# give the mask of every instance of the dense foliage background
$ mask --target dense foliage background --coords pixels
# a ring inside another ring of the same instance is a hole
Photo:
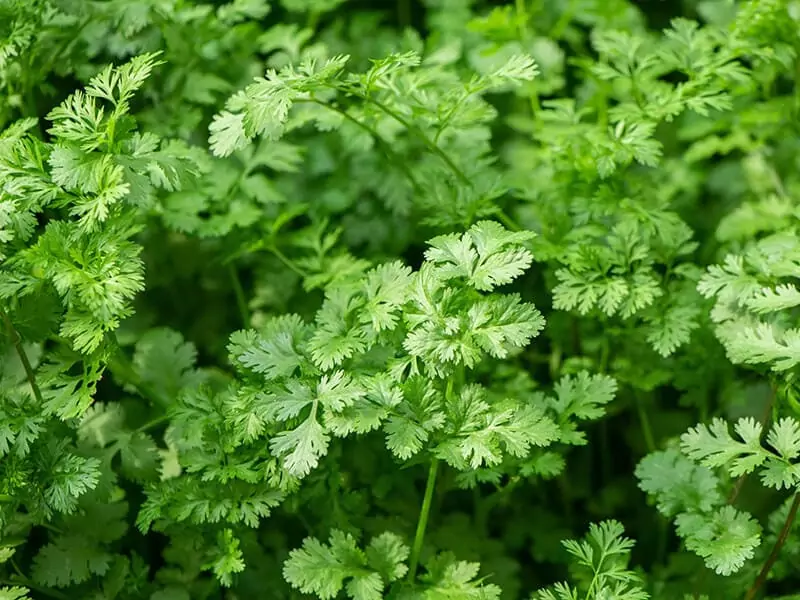
[[[0,0],[0,599],[40,598],[185,600],[217,598],[638,600],[800,598],[800,505],[799,290],[800,3],[796,0],[233,0]]]

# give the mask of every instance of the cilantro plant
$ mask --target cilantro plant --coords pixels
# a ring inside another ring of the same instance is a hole
[[[666,3],[620,0],[127,0],[0,0],[0,556],[0,600],[89,598],[95,600],[283,599],[424,600],[788,600],[800,597],[800,346],[799,127],[800,3],[796,0],[709,0]]]

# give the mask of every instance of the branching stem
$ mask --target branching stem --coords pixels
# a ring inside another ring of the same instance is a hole
[[[404,159],[397,154],[383,139],[376,130],[365,123],[357,119],[344,110],[335,105],[326,103],[315,98],[311,98],[304,100],[298,100],[298,102],[310,102],[326,108],[338,114],[368,133],[373,138],[377,144],[394,166],[402,170],[414,189],[419,193],[422,189]]]
[[[446,152],[445,152],[436,144],[420,129],[411,123],[405,120],[402,116],[375,99],[369,98],[368,101],[372,103],[402,124],[418,137],[429,149],[432,152],[437,155],[464,184],[471,187],[472,182],[461,169],[457,166]]]
[[[299,267],[292,261],[281,252],[273,243],[267,246],[268,250],[285,265],[303,279],[307,279],[308,274]]]
[[[430,139],[425,133],[394,110],[378,100],[369,96],[356,94],[366,102],[370,103],[394,119],[417,137],[430,151],[438,156],[448,167],[461,182],[471,187],[472,183],[466,175],[441,148]],[[335,89],[348,93],[353,93],[346,89],[337,88]]]
[[[348,89],[335,86],[329,86],[337,91],[356,95],[364,101],[370,103],[389,116],[394,119],[414,135],[434,154],[440,158],[460,181],[467,186],[472,187],[472,183],[468,176],[460,169],[446,152],[440,148],[436,142],[429,137],[418,127],[394,110],[373,97],[356,93]],[[421,189],[412,173],[401,159],[391,150],[374,129],[351,116],[347,112],[327,103],[312,98],[305,101],[319,104],[337,112],[355,124],[369,132],[377,141],[389,158],[395,157],[395,164],[400,166],[416,191]],[[501,210],[495,211],[500,221],[509,229],[513,231],[520,231],[521,227]]]
[[[458,179],[467,186],[472,187],[472,183],[468,176],[460,169],[445,151],[440,148],[436,142],[429,137],[420,129],[396,111],[371,96],[359,94],[346,88],[330,85],[332,89],[343,93],[356,95],[364,101],[370,103],[405,127],[408,131],[417,137],[430,151],[441,159]],[[312,98],[297,100],[299,102],[307,102],[317,104],[335,112],[370,134],[387,157],[396,166],[402,170],[416,192],[420,193],[422,189],[415,177],[402,158],[398,156],[382,138],[375,129],[355,118],[344,110],[336,106],[312,97]],[[496,216],[505,227],[512,231],[522,231],[521,227],[508,215],[503,210],[498,208],[495,212]]]

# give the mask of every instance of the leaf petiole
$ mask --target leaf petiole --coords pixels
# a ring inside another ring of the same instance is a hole
[[[408,573],[407,577],[409,582],[413,582],[415,579],[425,533],[431,507],[438,469],[438,458],[433,458],[430,463],[423,502],[420,512],[413,544]]]

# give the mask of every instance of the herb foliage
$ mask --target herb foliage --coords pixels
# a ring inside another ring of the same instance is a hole
[[[0,0],[0,600],[55,598],[126,600],[330,598],[418,600],[658,600],[798,599],[800,548],[800,290],[800,177],[800,4],[795,0],[708,0],[670,4],[624,0],[401,0],[373,3],[345,0]]]

